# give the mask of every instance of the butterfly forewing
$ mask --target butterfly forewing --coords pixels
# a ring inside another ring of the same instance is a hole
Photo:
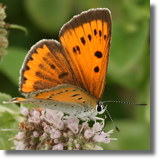
[[[82,88],[94,97],[99,100],[100,100],[104,89],[108,62],[110,45],[111,33],[111,18],[109,10],[105,9],[101,9],[97,10],[91,10],[83,13],[78,16],[74,17],[71,21],[64,25],[60,33],[60,40],[65,51],[66,56],[71,62],[71,67],[76,71],[75,75],[77,79],[80,79],[80,86],[77,86]]]
[[[62,51],[62,47],[60,43],[56,41],[52,40],[43,40],[37,43],[29,52],[26,58],[21,71],[20,84],[20,90],[24,93],[28,93],[39,90],[53,88],[51,87],[55,87],[60,84],[71,84],[76,85],[76,81],[71,68],[68,61],[63,55]]]

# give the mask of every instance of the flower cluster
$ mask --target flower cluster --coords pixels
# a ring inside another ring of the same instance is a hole
[[[14,145],[16,146],[12,147],[17,150],[103,150],[100,146],[96,145],[100,142],[109,143],[111,139],[109,137],[112,132],[112,129],[110,132],[106,133],[102,130],[102,126],[101,124],[96,122],[92,127],[89,127],[88,123],[86,122],[81,123],[83,124],[79,124],[79,120],[77,117],[73,116],[67,116],[69,117],[64,116],[63,112],[59,111],[39,108],[33,108],[30,110],[24,107],[21,107],[21,112],[25,117],[25,121],[19,124],[19,130],[18,134],[14,137]]]
[[[2,56],[6,54],[7,53],[6,49],[8,45],[8,41],[7,36],[8,33],[6,29],[5,28],[6,22],[5,24],[4,20],[6,17],[5,8],[7,7],[3,7],[3,6],[0,2],[0,59],[1,61]]]

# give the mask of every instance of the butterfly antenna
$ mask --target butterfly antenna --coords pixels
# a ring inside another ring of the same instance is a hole
[[[107,101],[104,101],[103,103],[107,102],[108,103],[119,103],[133,105],[148,105],[145,103],[134,103],[130,102],[118,101],[111,100]]]
[[[108,110],[106,108],[106,111],[114,126],[119,133],[120,131],[113,120]]]
[[[102,102],[104,103],[108,102],[106,103],[119,103],[133,105],[148,105],[144,103],[134,103],[130,102],[118,101],[113,100],[109,100],[107,101]],[[106,111],[114,126],[119,133],[120,131],[114,122],[108,110],[106,108]]]

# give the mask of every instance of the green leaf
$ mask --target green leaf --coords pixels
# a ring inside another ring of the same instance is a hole
[[[51,33],[55,33],[56,30],[57,32],[60,28],[69,17],[71,12],[71,4],[72,0],[59,0],[55,1],[51,0],[30,0],[26,0],[25,3],[26,10],[29,16],[38,27],[42,29],[46,32]]]
[[[0,117],[0,121],[3,120],[3,121],[6,120],[6,123],[0,124],[0,130],[3,129],[14,129],[16,130],[8,131],[0,131],[0,150],[11,150],[11,147],[13,147],[13,143],[12,139],[11,141],[8,140],[14,137],[18,132],[18,122],[16,121],[15,120],[12,116],[13,115],[7,112],[4,112]]]
[[[7,111],[8,112],[12,114],[19,114],[20,112],[19,106],[13,103],[11,103],[3,104],[3,101],[8,101],[12,99],[11,96],[8,95],[3,93],[0,93],[0,113]]]
[[[148,41],[149,37],[149,29],[150,25],[149,14],[149,10],[143,9],[145,8],[140,7],[138,3],[128,3],[128,1],[125,1],[121,4],[123,4],[122,10],[120,15],[115,15],[118,17],[113,17],[113,25],[112,36],[111,51],[109,63],[108,74],[116,83],[123,85],[130,88],[134,88],[140,84],[144,78],[144,74],[145,70],[144,66],[140,64],[142,63],[143,64],[146,59],[146,53],[147,55],[146,49],[147,45],[149,45]],[[120,18],[117,21],[116,18]],[[113,14],[114,16],[114,12],[113,10]]]
[[[114,133],[112,134],[111,134],[110,138],[116,138],[119,140],[110,140],[112,141],[108,144],[100,143],[101,146],[106,150],[150,150],[150,128],[146,122],[147,121],[141,122],[134,121],[130,119],[125,119],[127,120],[120,120],[115,124],[119,127],[120,131],[121,132],[117,132],[114,128],[113,124],[111,123],[107,123],[105,130],[106,132],[112,129],[114,129]]]
[[[24,58],[28,51],[24,49],[16,47],[10,47],[6,50],[8,50],[8,54],[3,57],[3,61],[0,64],[0,71],[2,72],[11,80],[17,85],[19,81],[20,71],[20,69],[24,60]]]
[[[20,116],[20,112],[19,107],[15,104],[11,103],[5,104],[3,104],[3,101],[7,101],[11,99],[11,96],[10,96],[6,94],[0,93],[0,150],[10,150],[13,145],[13,141],[7,141],[10,139],[14,137],[18,132],[18,123],[24,119],[22,118],[24,117]],[[10,131],[3,131],[3,129],[14,129]]]
[[[136,28],[134,33],[128,33],[128,32],[123,25],[117,23],[113,23],[113,30],[112,41],[110,59],[109,64],[108,75],[114,79],[114,81],[127,87],[133,88],[139,84],[140,83],[139,78],[137,75],[142,75],[144,71],[143,68],[144,66],[141,65],[142,61],[146,61],[148,57],[148,55],[147,57],[148,52],[145,53],[145,49],[148,43],[149,29],[149,24],[148,26],[149,21],[142,20],[142,21],[137,24],[136,23]],[[141,62],[138,60],[142,60]]]

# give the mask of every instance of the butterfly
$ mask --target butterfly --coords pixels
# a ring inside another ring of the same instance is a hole
[[[99,114],[103,114],[106,108],[100,100],[102,96],[105,86],[108,64],[110,48],[112,24],[110,9],[102,8],[98,8],[96,9],[91,9],[73,17],[70,21],[63,25],[59,33],[59,42],[55,40],[41,40],[33,46],[31,48],[26,56],[20,72],[20,92],[27,98],[22,98],[18,97],[11,100],[7,103],[28,103],[35,104],[41,107],[51,109],[62,111],[67,114],[76,116],[82,120],[86,120],[90,119],[95,121],[98,120],[103,120],[103,118],[95,117]]]

